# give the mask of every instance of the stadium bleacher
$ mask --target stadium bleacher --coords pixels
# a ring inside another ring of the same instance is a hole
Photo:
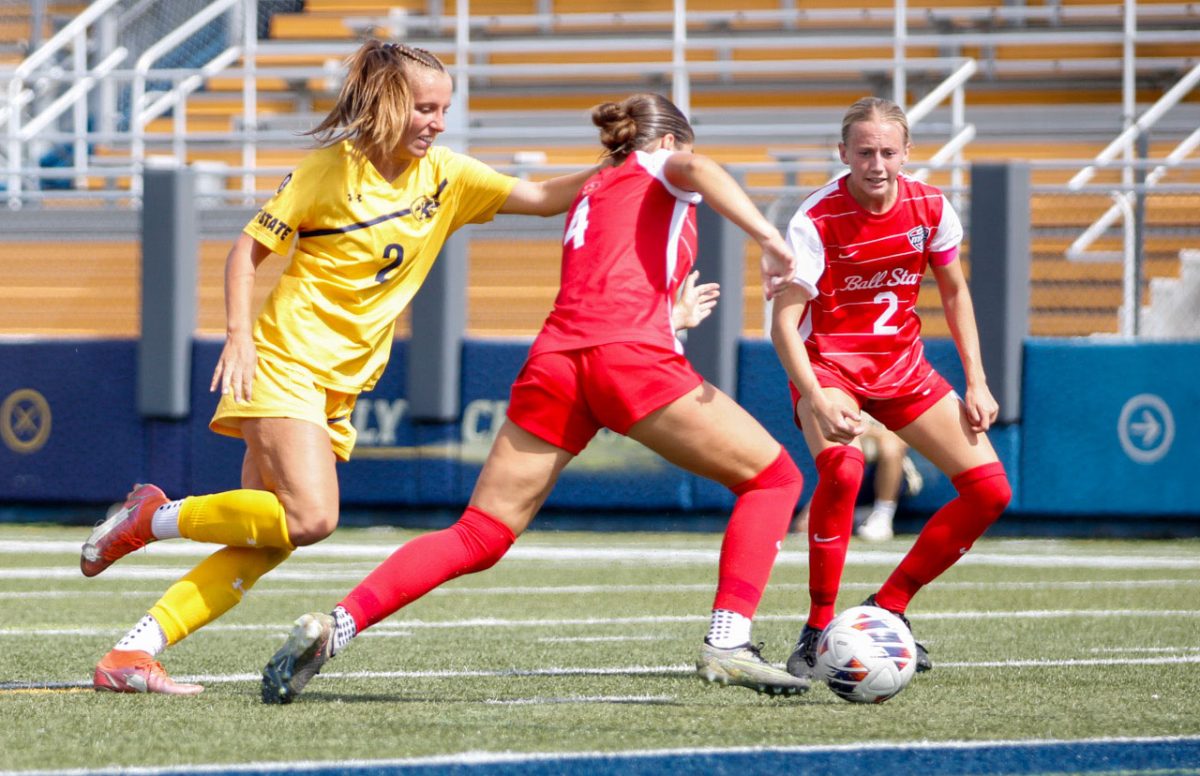
[[[890,1],[868,0],[849,8],[835,2],[805,3],[803,10],[772,0],[733,4],[723,0],[689,2],[689,61],[715,66],[691,77],[691,104],[705,151],[732,167],[747,163],[746,184],[772,191],[792,183],[797,195],[821,184],[838,166],[830,162],[840,109],[865,92],[885,93],[892,56]],[[908,27],[916,42],[905,55],[917,61],[941,57],[974,57],[981,69],[965,90],[965,106],[977,136],[962,152],[963,162],[1015,159],[1063,163],[1060,168],[1033,167],[1034,185],[1062,185],[1120,130],[1120,43],[1068,34],[1049,56],[1045,45],[1000,34],[1058,29],[1067,34],[1120,30],[1120,3],[1029,3],[1019,15],[1011,6],[983,0],[925,0],[909,6]],[[586,108],[641,88],[669,89],[669,78],[621,69],[630,59],[670,66],[670,48],[642,50],[644,42],[670,32],[672,3],[661,0],[597,4],[574,0],[550,3],[554,16],[536,15],[548,5],[528,0],[472,2],[472,24],[483,40],[509,43],[483,56],[498,74],[473,78],[469,105],[473,123],[492,126],[577,125],[580,133],[551,142],[484,137],[472,143],[472,153],[503,167],[525,151],[539,151],[548,164],[585,165],[595,158],[594,143],[587,133]],[[421,0],[407,2],[308,0],[302,9],[269,14],[267,42],[304,44],[305,50],[262,47],[255,58],[256,125],[277,133],[257,143],[254,190],[267,193],[304,152],[302,140],[283,130],[309,126],[332,105],[341,53],[365,33],[385,35],[398,23],[438,44],[452,41],[453,4],[445,4],[439,26],[424,16],[430,6]],[[1033,250],[1031,333],[1035,336],[1076,336],[1117,331],[1123,277],[1119,260],[1076,263],[1063,257],[1070,242],[1112,204],[1105,194],[1038,193],[1032,200]],[[537,237],[523,241],[472,240],[468,330],[479,336],[532,334],[549,306],[557,279],[557,241]],[[184,114],[188,161],[207,163],[220,188],[238,189],[243,152],[232,136],[244,125],[242,76],[217,74],[187,98]],[[28,332],[132,336],[138,322],[128,316],[87,316],[95,286],[34,289],[0,313],[0,333]],[[1179,252],[1200,242],[1194,228],[1198,193],[1147,197],[1141,296],[1146,304],[1153,281],[1180,277]],[[38,249],[28,242],[0,243],[0,259],[17,268],[14,278],[33,278],[40,261],[70,261],[71,251],[96,257],[97,273],[135,280],[138,249],[134,241]],[[1153,101],[1195,54],[1195,43],[1139,42],[1140,100]],[[223,329],[220,269],[227,243],[208,235],[202,251],[198,332],[215,333]],[[1192,5],[1143,2],[1141,29],[1160,30],[1198,19]],[[914,168],[936,150],[947,122],[945,109],[915,131]],[[148,153],[170,153],[176,142],[173,116],[150,120],[144,132]],[[0,5],[0,52],[29,37],[12,6]],[[933,283],[927,279],[920,304],[927,332],[937,337],[946,333]],[[99,171],[76,183],[76,188],[95,192],[129,187],[130,176]],[[762,302],[752,281],[745,288],[745,332],[753,336],[762,332]],[[127,142],[96,143],[97,168],[129,159]],[[945,75],[913,66],[907,78],[914,101]],[[78,4],[49,3],[45,34],[82,9]],[[516,288],[501,269],[507,256],[521,256],[528,285]],[[826,160],[795,173],[763,171],[762,166],[785,159]],[[729,126],[778,126],[778,136],[749,134],[739,140]],[[1119,227],[1093,246],[1095,250],[1120,251]],[[821,134],[790,134],[790,126],[820,122],[828,128]],[[1167,155],[1176,141],[1153,137],[1151,159]],[[775,36],[803,32],[803,45],[769,45]],[[571,64],[610,66],[612,74],[572,73]],[[603,40],[609,47],[548,45],[556,37],[562,41]],[[1200,170],[1173,172],[1172,182],[1200,182]],[[503,66],[537,65],[541,74],[504,73]],[[845,61],[843,71],[796,65]],[[720,63],[752,64],[760,70],[719,70]],[[920,35],[946,35],[946,45],[928,45]],[[929,180],[946,187],[953,179],[940,169]],[[858,35],[860,45],[830,44],[848,34]],[[1117,172],[1100,173],[1095,182],[1120,180]],[[4,294],[16,298],[20,281]],[[991,32],[996,42],[977,42]]]

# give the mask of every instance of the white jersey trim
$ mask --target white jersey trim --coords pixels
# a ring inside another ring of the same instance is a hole
[[[939,253],[950,250],[959,246],[963,239],[963,228],[959,217],[951,204],[942,194],[942,221],[937,225],[936,233],[928,249],[933,253]]]
[[[825,248],[813,222],[808,215],[808,211],[823,199],[838,188],[836,179],[809,195],[788,224],[786,239],[789,247],[797,259],[797,270],[792,282],[805,290],[810,298],[815,298],[818,294],[816,285],[826,268]]]
[[[662,184],[674,196],[681,201],[692,204],[697,204],[702,201],[702,196],[697,192],[686,191],[671,184],[665,177],[663,169],[668,158],[676,152],[668,149],[659,149],[651,153],[640,151],[634,152],[638,164]]]
[[[669,281],[674,278],[676,269],[679,263],[679,249],[682,242],[682,232],[687,221],[690,205],[687,201],[677,200],[674,205],[669,229],[666,260],[666,277]],[[678,337],[671,324],[671,311],[673,307],[673,298],[668,293],[667,307],[668,313],[667,326],[673,339],[676,352],[681,354],[685,351],[683,343]]]

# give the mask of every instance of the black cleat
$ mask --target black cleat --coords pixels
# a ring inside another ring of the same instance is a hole
[[[294,700],[332,655],[332,637],[334,629],[334,620],[330,615],[319,613],[308,613],[297,619],[286,642],[273,656],[264,668],[262,676],[262,701],[266,704],[288,704]]]
[[[916,658],[916,673],[925,672],[932,669],[932,663],[926,649],[920,642],[916,642],[914,638],[917,653]],[[879,606],[876,602],[874,593],[862,602],[861,606],[870,606],[880,608],[884,608],[900,619],[912,634],[911,624],[908,619],[903,613],[890,610]]]
[[[791,675],[799,678],[812,679],[815,673],[816,649],[818,639],[822,631],[806,623],[802,630],[797,643],[787,661],[786,668]]]

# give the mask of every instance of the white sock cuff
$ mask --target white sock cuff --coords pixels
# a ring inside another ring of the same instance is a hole
[[[750,637],[752,621],[739,613],[723,609],[714,609],[706,641],[714,647],[725,649],[736,647],[750,642]]]
[[[177,500],[168,502],[158,507],[152,517],[151,524],[151,531],[156,539],[162,540],[166,539],[181,538],[181,534],[178,523],[179,513],[184,500]]]
[[[332,640],[331,655],[335,655],[349,643],[357,635],[357,626],[352,616],[342,606],[337,606],[331,613],[334,619],[335,625]]]
[[[167,640],[164,632],[156,619],[147,613],[113,648],[122,651],[142,651],[154,656],[163,651],[167,645]]]

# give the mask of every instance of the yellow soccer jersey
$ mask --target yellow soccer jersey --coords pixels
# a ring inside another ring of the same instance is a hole
[[[389,183],[347,141],[311,152],[288,177],[243,231],[277,254],[287,255],[294,236],[297,242],[290,264],[269,296],[255,324],[255,342],[261,354],[298,362],[307,367],[325,387],[350,394],[370,389],[382,373],[390,355],[395,322],[420,287],[449,234],[465,224],[490,221],[507,198],[517,180],[467,156],[436,146]]]

